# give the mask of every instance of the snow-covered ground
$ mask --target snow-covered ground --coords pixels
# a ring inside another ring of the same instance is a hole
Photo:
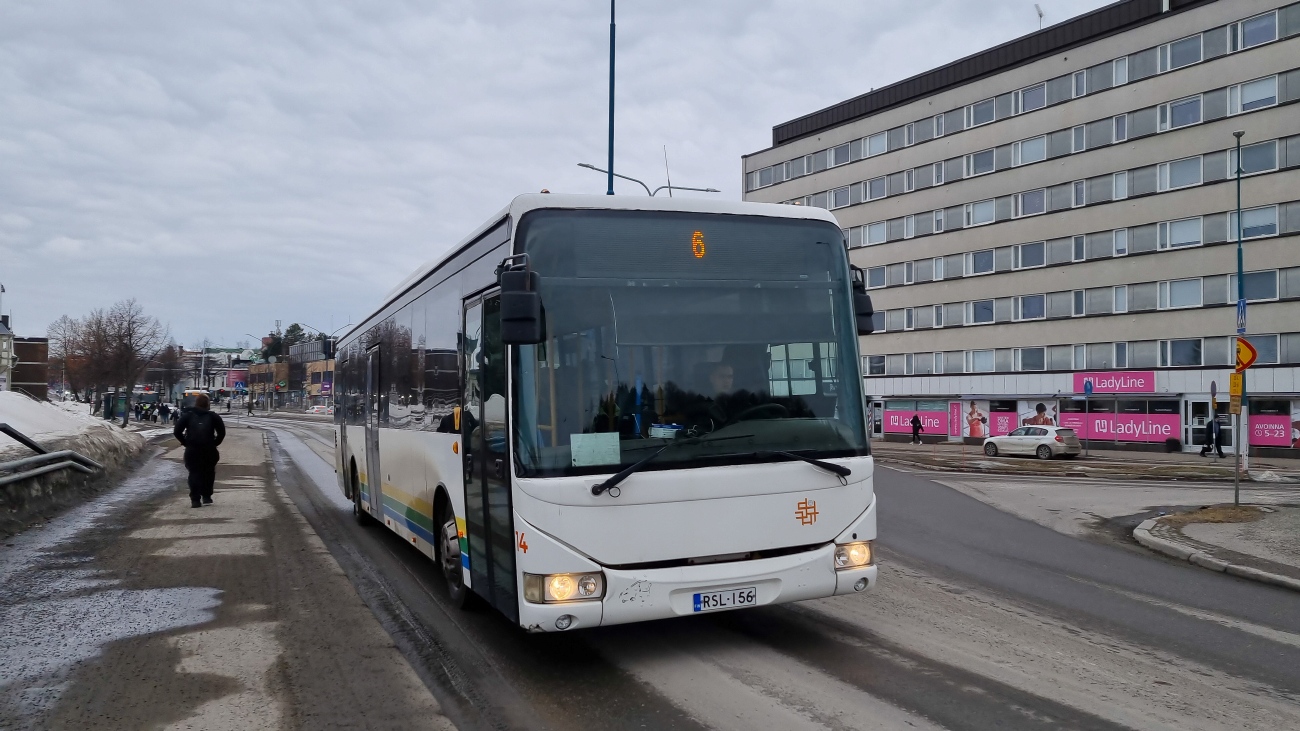
[[[0,391],[0,423],[5,423],[43,445],[53,441],[76,440],[88,440],[96,442],[115,442],[134,451],[143,441],[139,435],[122,429],[90,414],[90,404],[71,402],[50,403],[38,401],[18,392]],[[28,455],[28,450],[7,435],[0,434],[0,459],[12,459]]]

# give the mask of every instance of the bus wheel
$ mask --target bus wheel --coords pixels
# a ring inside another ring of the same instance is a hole
[[[444,578],[452,605],[458,608],[467,608],[470,592],[464,583],[459,537],[455,518],[449,501],[444,501],[438,517],[439,539],[436,546],[438,563]]]
[[[354,463],[351,469],[351,489],[353,501],[353,507],[354,517],[357,523],[363,527],[367,527],[374,523],[374,518],[362,507],[361,500],[361,494],[358,473]]]

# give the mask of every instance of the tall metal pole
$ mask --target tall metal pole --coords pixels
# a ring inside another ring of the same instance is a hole
[[[1239,337],[1245,333],[1244,323],[1240,319],[1240,312],[1245,303],[1244,286],[1244,264],[1242,238],[1243,228],[1241,213],[1241,184],[1242,162],[1240,158],[1241,152],[1241,141],[1244,131],[1237,131],[1233,133],[1236,140],[1236,189],[1237,203],[1236,207],[1237,223],[1237,264],[1238,324],[1237,333]],[[1235,438],[1234,505],[1240,506],[1240,481],[1243,451],[1247,448],[1243,445],[1241,434],[1243,421],[1248,409],[1246,382],[1246,375],[1244,370],[1241,374],[1242,383],[1241,396],[1241,408],[1236,416]],[[1236,355],[1236,344],[1234,340],[1234,363]]]
[[[607,195],[614,195],[614,117],[615,95],[615,0],[611,0],[610,46],[609,53],[609,75],[608,134]]]

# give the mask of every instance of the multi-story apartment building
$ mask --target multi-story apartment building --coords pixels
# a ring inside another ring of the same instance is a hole
[[[919,410],[931,438],[974,439],[1046,420],[1076,428],[1095,443],[1163,449],[1171,438],[1195,449],[1215,413],[1223,424],[1237,323],[1236,238],[1242,228],[1248,337],[1260,356],[1247,375],[1246,428],[1254,452],[1300,448],[1300,104],[1300,3],[1284,5],[1278,0],[1126,0],[774,127],[772,147],[743,157],[745,199],[826,207],[839,217],[853,264],[864,269],[878,311],[875,334],[862,339],[867,393],[874,395],[876,432],[900,432]],[[1241,222],[1237,222],[1236,131],[1241,131]],[[1217,410],[1211,404],[1212,383],[1220,396]]]

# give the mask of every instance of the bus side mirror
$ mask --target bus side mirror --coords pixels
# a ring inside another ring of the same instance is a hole
[[[854,311],[858,335],[867,335],[872,333],[874,329],[873,320],[874,311],[870,295],[866,291],[866,285],[865,272],[859,267],[851,266]]]
[[[540,279],[537,273],[530,270],[526,254],[506,258],[497,270],[500,288],[501,312],[501,337],[504,344],[536,344],[544,341],[539,287]]]

